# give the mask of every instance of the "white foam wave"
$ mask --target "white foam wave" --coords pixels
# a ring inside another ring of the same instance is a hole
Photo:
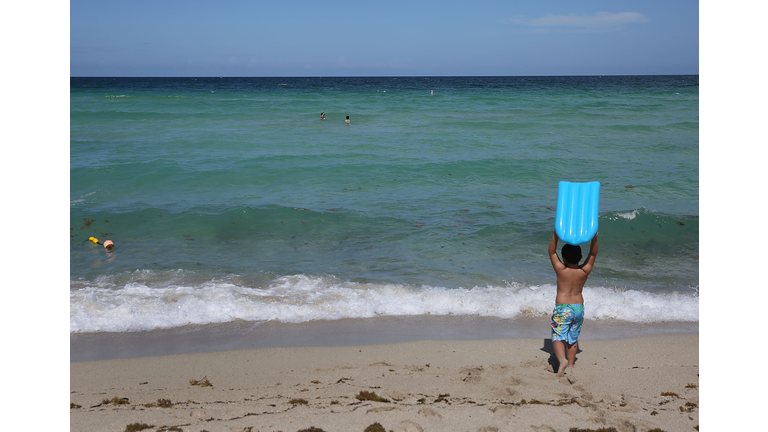
[[[637,209],[630,212],[623,212],[617,213],[615,218],[612,218],[612,220],[617,220],[618,218],[622,218],[628,220],[632,220],[636,218],[638,214],[638,210]]]
[[[79,199],[73,200],[70,201],[70,205],[71,207],[78,204],[83,202],[85,199],[86,198],[96,193],[98,191],[93,191],[91,192],[86,194],[79,197]]]
[[[176,286],[150,287],[141,282],[131,281],[120,287],[114,285],[114,281],[102,280],[85,287],[73,289],[70,295],[70,332],[137,331],[176,327],[185,325],[230,322],[236,320],[259,321],[275,320],[294,323],[306,321],[405,315],[472,315],[511,318],[521,315],[540,316],[551,314],[556,290],[554,285],[526,286],[517,285],[478,287],[467,289],[453,289],[430,286],[412,286],[396,284],[370,284],[341,281],[333,277],[310,277],[299,275],[278,278],[265,288],[254,288],[239,286],[227,281],[210,281],[197,286]],[[620,319],[637,322],[680,321],[698,321],[698,296],[694,294],[658,294],[636,291],[585,287],[586,311],[588,319]]]

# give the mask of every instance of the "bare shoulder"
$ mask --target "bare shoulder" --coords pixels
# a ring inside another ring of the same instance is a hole
[[[590,273],[582,268],[583,267],[575,268],[563,266],[561,270],[557,271],[558,277],[562,277],[566,281],[572,282],[577,282],[585,278]]]
[[[589,275],[594,267],[594,259],[590,260],[588,259],[585,263],[580,266],[579,269],[581,271],[586,275]]]

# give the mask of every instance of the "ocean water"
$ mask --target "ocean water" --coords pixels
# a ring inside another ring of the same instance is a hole
[[[587,319],[619,319],[635,322],[698,321],[699,175],[698,76],[613,76],[605,77],[377,77],[355,78],[70,78],[70,332],[139,331],[242,320],[257,323],[272,320],[287,322],[395,315],[474,315],[507,318],[550,315],[555,295],[555,277],[546,253],[554,224],[558,181],[600,181],[599,256],[584,291]],[[116,243],[112,254],[87,240],[91,236]]]

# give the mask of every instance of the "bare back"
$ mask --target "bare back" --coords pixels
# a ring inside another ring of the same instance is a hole
[[[594,237],[591,242],[589,254],[585,262],[580,266],[570,263],[567,265],[560,261],[556,251],[558,237],[553,229],[553,236],[549,248],[550,259],[554,270],[557,276],[557,289],[556,304],[583,304],[584,300],[582,295],[582,291],[587,279],[593,268],[595,262],[598,249],[597,242],[597,233]]]
[[[562,269],[555,269],[557,276],[557,290],[556,303],[561,304],[583,304],[584,300],[582,294],[583,287],[589,275],[580,268],[567,267],[563,265]]]

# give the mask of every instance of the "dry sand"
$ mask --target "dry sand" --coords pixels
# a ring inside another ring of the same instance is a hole
[[[150,430],[217,431],[272,431],[295,432],[313,427],[327,431],[362,431],[377,422],[387,431],[568,431],[574,428],[585,430],[647,431],[658,429],[669,432],[698,430],[699,420],[699,351],[697,334],[644,336],[614,340],[581,340],[575,368],[566,369],[565,377],[557,378],[550,341],[541,339],[514,339],[470,341],[424,341],[365,346],[264,348],[70,363],[70,431],[125,431],[129,425],[152,425]],[[378,401],[359,399],[368,392],[386,400]],[[211,386],[192,385],[191,380],[210,382]]]

